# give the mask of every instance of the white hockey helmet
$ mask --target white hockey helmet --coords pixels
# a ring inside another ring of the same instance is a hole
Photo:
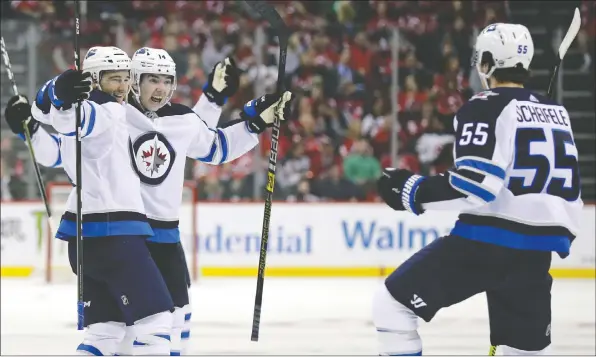
[[[488,79],[496,69],[514,68],[519,64],[528,71],[534,54],[534,46],[530,32],[525,26],[518,24],[496,23],[488,26],[478,35],[474,49],[474,53],[472,61],[472,65],[476,67],[481,80],[486,89],[488,87]],[[485,53],[490,53],[495,63],[486,74],[481,71],[482,63],[482,58]]]
[[[82,68],[83,72],[90,72],[93,82],[99,85],[102,71],[118,71],[125,70],[130,71],[131,67],[131,60],[125,52],[119,48],[111,46],[96,46],[89,49],[86,54],[82,64]]]
[[[155,74],[168,75],[173,77],[173,84],[170,92],[163,103],[163,105],[167,104],[170,100],[177,86],[176,75],[176,65],[173,59],[165,50],[146,47],[143,47],[135,52],[132,58],[131,65],[131,75],[133,82],[132,90],[138,102],[140,103],[140,88],[141,76],[144,74]]]

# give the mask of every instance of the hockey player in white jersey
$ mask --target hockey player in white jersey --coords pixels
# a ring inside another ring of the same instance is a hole
[[[395,210],[421,214],[428,210],[460,210],[461,214],[449,235],[436,240],[411,257],[390,275],[373,298],[373,319],[377,330],[380,355],[422,355],[422,343],[417,331],[419,317],[429,322],[440,309],[455,304],[481,292],[486,292],[488,304],[492,346],[501,346],[504,355],[547,355],[551,339],[551,278],[549,271],[553,251],[563,258],[569,254],[570,246],[579,231],[582,205],[577,157],[569,115],[565,108],[552,100],[523,88],[534,52],[533,40],[526,27],[520,25],[499,23],[485,27],[476,40],[474,62],[487,90],[475,95],[456,114],[454,121],[456,136],[454,147],[455,167],[444,174],[425,178],[403,169],[385,169],[378,185],[380,194],[386,203]]]
[[[126,109],[122,102],[126,91],[118,91],[128,85],[130,60],[122,50],[112,49],[111,59],[115,66],[112,72],[99,79],[95,89],[91,90],[91,72],[68,70],[46,84],[45,94],[51,103],[48,114],[50,123],[61,135],[60,151],[63,167],[75,186],[80,183],[74,181],[75,159],[75,115],[74,102],[82,100],[82,183],[84,258],[85,339],[77,348],[79,354],[112,355],[116,353],[125,334],[125,324],[133,324],[135,332],[135,355],[169,355],[173,302],[163,278],[151,256],[145,242],[153,233],[146,216],[142,198],[140,180],[130,166],[128,151],[129,137],[126,122]],[[68,241],[70,262],[75,272],[76,257],[75,190],[70,195],[56,237]],[[98,54],[92,51],[87,57]]]
[[[190,288],[190,279],[183,249],[180,240],[177,223],[162,224],[150,221],[154,227],[154,236],[147,244],[151,254],[165,280],[171,295],[177,306],[174,313],[176,324],[171,337],[171,353],[175,355],[182,353],[190,335],[190,319],[191,315],[186,279]],[[12,131],[25,141],[23,122],[27,120],[37,161],[42,165],[48,167],[62,167],[60,151],[61,135],[49,134],[39,123],[49,124],[49,113],[51,105],[48,95],[49,80],[39,91],[31,109],[26,98],[20,95],[12,97],[7,105],[5,117]],[[119,55],[131,61],[119,48],[109,47],[93,47],[88,51],[83,64],[83,70],[90,73],[94,83],[100,89],[110,94],[121,104],[127,98],[130,88],[129,73],[123,75],[121,66],[113,57]],[[194,107],[193,110],[212,127],[216,126],[221,113],[221,106],[238,88],[239,72],[230,58],[215,65],[204,88],[204,93]],[[118,355],[131,355],[134,339],[134,326],[128,326]],[[143,195],[143,199],[151,200],[148,204],[155,205],[154,201],[160,201],[167,196],[172,198],[169,193],[155,192],[158,196],[153,197],[148,194]],[[150,95],[143,96],[143,100],[150,100]],[[149,186],[142,186],[141,190],[150,189]],[[130,101],[135,102],[135,98],[131,96]],[[156,165],[158,171],[162,165]],[[174,71],[174,67],[167,70]],[[166,245],[158,243],[171,243]]]
[[[175,67],[166,51],[155,49],[143,48],[134,55],[132,66],[138,70],[133,74],[136,94],[129,100],[138,110],[132,109],[127,117],[130,132],[140,125],[139,136],[131,144],[131,162],[137,162],[137,172],[145,184],[142,189],[145,206],[154,213],[148,213],[154,233],[147,244],[167,284],[176,306],[174,314],[175,329],[182,329],[182,325],[187,325],[180,336],[187,340],[190,314],[188,310],[188,294],[186,290],[187,269],[180,241],[178,226],[178,209],[181,200],[185,155],[176,157],[176,152],[183,153],[186,144],[190,157],[212,164],[216,164],[231,161],[256,145],[256,135],[272,124],[275,115],[279,115],[282,120],[287,117],[291,98],[289,92],[277,100],[274,96],[268,95],[248,103],[240,119],[236,120],[227,128],[210,130],[218,135],[215,140],[193,143],[189,138],[204,130],[204,123],[193,114],[186,123],[181,117],[167,117],[167,111],[160,109],[167,105],[166,110],[182,110],[187,114],[192,114],[189,108],[168,102],[175,87]],[[215,66],[204,89],[204,94],[193,109],[206,122],[213,127],[217,124],[221,111],[221,104],[236,91],[238,79],[232,62],[228,59]],[[172,354],[177,355],[180,351],[177,339],[178,333],[172,332]],[[43,157],[53,157],[51,146],[35,147],[43,152]],[[149,160],[154,160],[155,165],[147,171]],[[158,118],[160,114],[164,120],[152,120],[147,118]],[[153,99],[159,100],[163,103],[152,103]],[[146,114],[139,116],[139,110]],[[246,144],[241,144],[244,136]],[[155,156],[147,155],[152,151]],[[46,162],[54,162],[49,158]]]
[[[239,118],[228,123],[222,128],[215,128],[225,100],[236,91],[238,79],[230,59],[216,65],[204,89],[204,94],[193,109],[169,101],[176,88],[176,70],[174,62],[165,50],[143,47],[133,55],[131,72],[133,81],[127,116],[131,138],[130,152],[133,165],[143,184],[142,193],[150,222],[155,234],[149,240],[148,245],[155,260],[163,262],[162,274],[170,289],[176,308],[174,312],[174,329],[181,329],[186,326],[181,335],[183,340],[188,338],[189,302],[185,279],[187,268],[182,251],[178,226],[179,210],[181,204],[186,156],[210,164],[217,165],[232,161],[254,148],[258,141],[258,134],[272,125],[276,115],[283,121],[289,114],[291,95],[288,91],[280,97],[276,95],[267,95],[248,102]]]

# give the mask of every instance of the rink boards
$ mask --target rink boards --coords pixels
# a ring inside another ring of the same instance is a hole
[[[386,275],[422,247],[449,232],[458,214],[449,212],[429,212],[417,217],[407,213],[398,213],[381,204],[347,203],[277,203],[273,204],[267,260],[267,276],[290,277],[373,277]],[[198,203],[194,223],[192,219],[192,204],[185,204],[181,209],[180,232],[192,272],[194,264],[200,276],[236,277],[256,276],[263,211],[263,203]],[[47,264],[48,248],[51,248],[52,266],[64,268],[68,266],[65,243],[52,239],[52,246],[48,247],[45,212],[41,202],[20,202],[16,203],[1,203],[2,232],[1,269],[2,276],[26,277],[45,269]],[[552,275],[560,278],[595,278],[595,206],[587,206],[582,213],[582,228],[572,247],[572,254],[565,260],[553,255]]]

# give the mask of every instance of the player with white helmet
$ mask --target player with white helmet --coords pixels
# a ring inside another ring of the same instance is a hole
[[[90,73],[92,81],[98,89],[112,95],[120,104],[124,101],[130,89],[129,80],[130,82],[130,75],[131,61],[128,55],[122,50],[116,47],[103,47],[97,46],[89,49],[85,57],[83,65],[83,71]]]
[[[170,353],[173,302],[165,282],[146,245],[146,239],[154,234],[144,210],[140,179],[131,167],[128,154],[129,136],[127,127],[125,99],[130,87],[130,58],[117,47],[94,47],[87,52],[82,71],[68,70],[45,84],[38,94],[30,112],[21,103],[7,107],[7,120],[16,127],[32,114],[39,121],[52,125],[60,135],[50,135],[37,124],[32,133],[39,163],[55,161],[54,166],[62,166],[75,186],[78,182],[74,181],[75,161],[75,116],[74,103],[81,99],[82,175],[84,258],[84,324],[86,328],[83,342],[77,348],[77,354],[112,355],[118,352],[126,331],[124,326],[131,325],[136,338],[135,355],[166,355]],[[67,209],[62,218],[56,237],[67,241],[71,266],[76,273],[76,258],[75,189],[68,198]]]
[[[258,135],[273,123],[275,116],[283,120],[288,116],[291,97],[289,91],[282,95],[267,95],[249,102],[239,118],[228,123],[222,128],[215,128],[221,114],[221,106],[238,89],[239,73],[230,57],[215,66],[204,89],[204,93],[193,109],[170,101],[176,86],[176,68],[174,62],[165,50],[145,47],[136,51],[132,58],[132,88],[129,103],[138,110],[129,112],[128,116],[131,139],[131,159],[143,184],[143,193],[151,224],[156,234],[149,239],[148,245],[156,259],[170,262],[167,271],[162,269],[162,273],[168,283],[176,308],[174,312],[174,328],[182,330],[182,339],[187,340],[190,315],[189,300],[185,277],[186,267],[181,247],[178,227],[179,209],[181,202],[186,157],[217,165],[232,161],[252,149],[258,143]],[[173,339],[173,350],[178,342]]]
[[[518,81],[524,81],[528,78],[530,64],[534,54],[534,46],[531,35],[525,26],[517,24],[508,24],[498,23],[487,26],[478,37],[475,45],[472,64],[476,68],[485,89],[491,89],[489,82],[494,73],[495,75],[494,80],[502,80],[499,82],[507,82],[509,78]],[[503,74],[505,77],[503,81]]]
[[[131,68],[131,73],[133,80],[133,95],[137,102],[146,110],[155,112],[168,103],[177,87],[176,68],[175,63],[169,54],[163,49],[156,49],[144,47],[135,52]],[[160,84],[160,79],[163,79],[164,87],[151,85],[152,84]],[[141,87],[141,78],[145,84]],[[162,90],[167,86],[167,91]]]
[[[282,97],[267,95],[248,103],[240,118],[229,123],[227,128],[214,129],[221,113],[221,106],[238,88],[239,75],[230,57],[215,66],[204,88],[204,93],[191,112],[189,108],[169,102],[176,85],[175,65],[167,51],[143,47],[134,54],[132,62],[132,89],[127,107],[127,120],[131,136],[130,153],[134,168],[143,183],[141,191],[154,236],[148,239],[147,245],[165,280],[176,306],[174,317],[175,330],[172,334],[172,354],[181,353],[180,340],[186,341],[189,335],[190,311],[187,287],[188,273],[178,229],[178,210],[181,200],[185,155],[213,165],[231,161],[254,147],[258,139],[256,135],[271,125],[276,115],[283,120],[288,114],[291,95],[287,91]],[[34,145],[37,151],[45,152],[38,160],[43,164],[42,159],[54,152],[46,139],[45,145]],[[118,352],[128,353],[133,341],[126,338]],[[113,93],[120,98],[123,91]],[[128,329],[127,337],[133,336]],[[39,132],[48,135],[42,128]],[[93,77],[100,79],[99,73]],[[145,155],[149,150],[153,155]],[[45,162],[55,162],[48,158]]]
[[[49,114],[51,106],[51,102],[48,96],[47,86],[54,80],[50,78],[38,92],[33,105],[29,104],[28,99],[22,95],[17,95],[11,98],[7,105],[5,118],[11,130],[21,138],[25,140],[22,122],[27,120],[33,146],[37,149],[36,160],[45,167],[59,167],[63,164],[60,152],[61,135],[49,133],[38,124],[50,124]],[[120,103],[124,101],[130,89],[130,59],[126,53],[117,47],[94,47],[89,50],[83,63],[83,69],[90,73],[93,84],[96,88],[111,95]]]
[[[566,109],[554,101],[524,88],[534,51],[531,35],[524,25],[498,23],[487,26],[479,35],[475,45],[473,62],[487,90],[472,97],[455,115],[454,168],[437,176],[423,177],[403,169],[386,168],[378,184],[379,194],[392,209],[420,215],[427,210],[460,210],[461,214],[450,234],[434,241],[407,260],[386,279],[373,298],[373,319],[377,330],[380,355],[422,355],[422,343],[417,331],[419,317],[429,322],[440,309],[457,303],[483,292],[487,294],[492,346],[502,346],[505,355],[547,355],[551,339],[551,292],[552,279],[549,273],[552,251],[564,258],[570,254],[570,246],[579,231],[582,206],[577,157],[569,115]]]

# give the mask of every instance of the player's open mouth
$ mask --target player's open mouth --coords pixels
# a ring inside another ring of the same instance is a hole
[[[161,102],[163,99],[163,97],[159,96],[151,96],[151,98],[150,98],[152,102],[157,103],[161,103]]]
[[[124,98],[124,94],[113,94],[113,95],[116,99],[121,100]]]

